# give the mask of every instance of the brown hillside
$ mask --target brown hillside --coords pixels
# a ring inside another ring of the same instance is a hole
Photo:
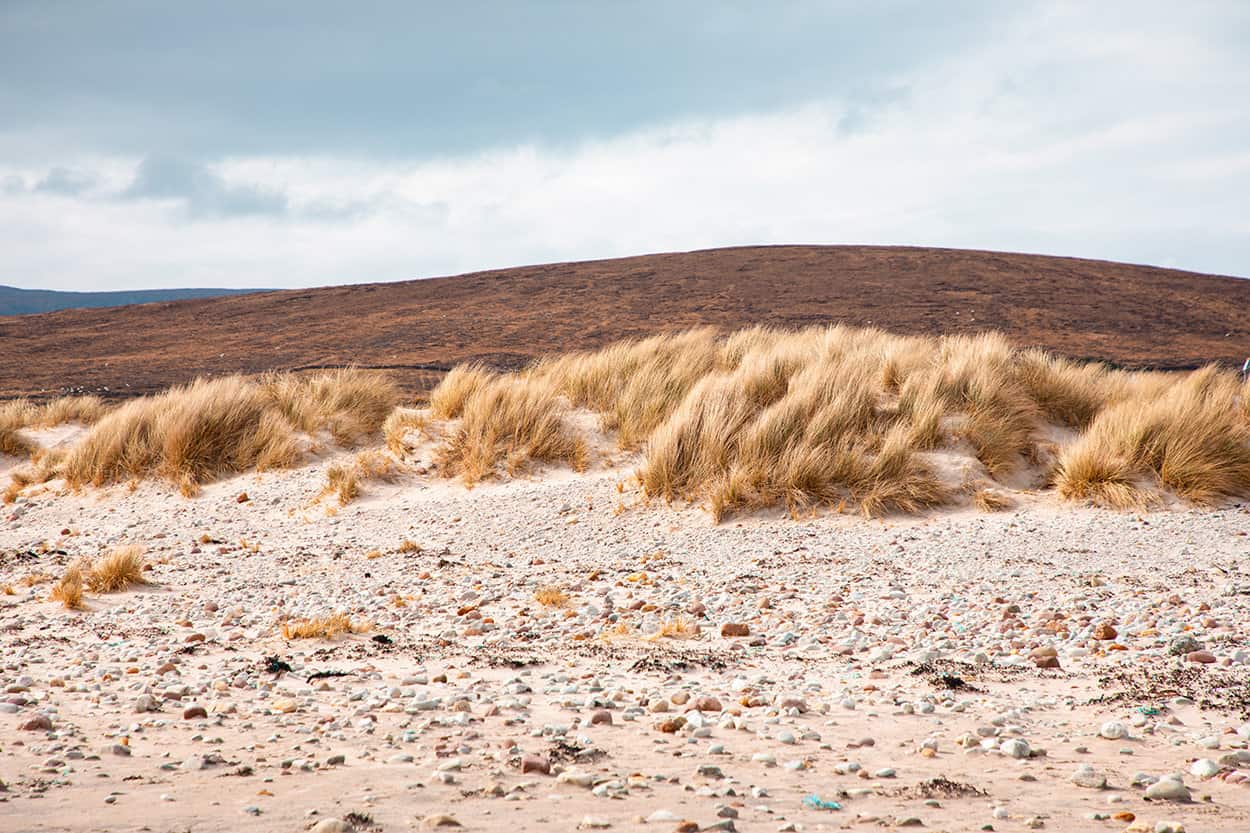
[[[756,323],[790,326],[839,321],[905,332],[934,334],[999,329],[1020,345],[1040,345],[1075,357],[1104,359],[1132,367],[1187,368],[1211,361],[1240,362],[1250,351],[1250,280],[1083,259],[945,249],[841,246],[784,246],[735,248],[514,268],[427,280],[336,287],[0,318],[0,397],[78,390],[122,395],[144,393],[201,375],[348,364],[396,368],[397,381],[413,392],[427,387],[442,368],[470,358],[512,368],[541,353],[602,345],[614,339],[703,324],[733,327]]]

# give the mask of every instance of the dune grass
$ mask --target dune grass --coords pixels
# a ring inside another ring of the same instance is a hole
[[[0,402],[0,454],[23,457],[32,456],[39,451],[40,446],[18,433],[22,429],[32,428],[37,429],[48,428],[66,423],[93,424],[107,412],[108,408],[102,400],[94,396],[64,396],[38,405],[24,398]]]
[[[368,632],[373,627],[370,623],[354,622],[347,613],[339,612],[330,615],[313,617],[294,621],[289,621],[281,623],[281,633],[284,639],[291,640],[312,638],[333,639],[343,634],[352,634]]]
[[[114,549],[90,565],[83,575],[87,590],[96,593],[112,593],[121,591],[136,585],[143,585],[148,583],[143,575],[144,563],[144,550],[138,546],[127,546]]]
[[[796,513],[815,506],[854,507],[867,516],[916,512],[963,499],[987,512],[1008,508],[1013,502],[999,485],[1018,477],[1056,486],[1061,497],[1111,506],[1141,505],[1162,489],[1198,505],[1250,494],[1250,388],[1229,371],[1210,368],[1190,374],[1128,372],[1014,346],[998,333],[915,338],[838,325],[793,331],[756,327],[724,335],[702,329],[609,345],[600,350],[549,357],[521,373],[494,376],[477,367],[457,368],[432,395],[435,418],[461,420],[439,451],[442,474],[476,482],[503,467],[513,471],[529,459],[578,460],[567,410],[580,407],[595,412],[623,450],[641,450],[638,478],[646,496],[704,502],[718,520],[741,510],[781,505]],[[934,451],[973,458],[978,466],[957,483],[940,471]],[[1076,437],[1055,450],[1054,436]]]
[[[1120,508],[1147,505],[1155,500],[1154,487],[1159,484],[1183,499],[1197,505],[1209,505],[1228,498],[1250,496],[1250,422],[1246,417],[1244,397],[1246,391],[1233,374],[1208,366],[1183,377],[1148,399],[1134,397],[1117,403],[1099,413],[1079,439],[1063,451],[1058,460],[1055,481],[1062,496]]]
[[[50,600],[60,602],[66,610],[80,610],[85,607],[84,598],[84,580],[82,567],[76,563],[68,567],[60,580],[54,585],[50,594]]]
[[[394,459],[378,449],[367,449],[356,454],[350,464],[336,463],[326,469],[326,483],[314,500],[319,500],[328,495],[336,495],[340,506],[345,506],[359,497],[363,491],[363,485],[370,482],[392,483],[399,478],[403,471],[403,466]]]
[[[397,390],[386,377],[355,370],[341,370],[309,377],[270,375],[258,381],[238,376],[198,380],[154,396],[132,400],[103,416],[56,468],[70,486],[99,485],[131,479],[160,478],[175,483],[188,496],[196,494],[202,484],[225,474],[292,466],[303,456],[299,433],[326,430],[341,444],[350,445],[377,432],[398,400]]]
[[[501,463],[510,474],[516,474],[533,461],[551,462],[562,461],[579,470],[584,468],[587,454],[585,442],[571,430],[564,418],[564,408],[555,388],[549,381],[537,376],[491,378],[483,381],[464,400],[460,408],[460,423],[438,452],[436,461],[440,470],[448,476],[461,476],[466,484],[472,485],[490,475]],[[464,383],[453,380],[452,384],[458,386]]]

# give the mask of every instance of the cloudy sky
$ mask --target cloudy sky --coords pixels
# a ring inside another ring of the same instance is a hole
[[[741,244],[803,242],[937,245],[1077,255],[1250,276],[1250,5],[1244,2],[978,2],[967,0],[560,2],[221,2],[5,0],[0,5],[0,283],[36,288],[107,289],[167,286],[300,286],[412,278],[523,264]]]

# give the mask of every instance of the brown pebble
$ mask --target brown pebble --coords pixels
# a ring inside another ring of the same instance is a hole
[[[1061,668],[1059,660],[1056,656],[1040,656],[1033,659],[1036,667],[1040,669],[1057,669]]]
[[[20,730],[27,731],[50,731],[52,728],[52,724],[49,718],[44,715],[38,715],[21,724]]]
[[[245,503],[250,501],[250,498],[246,492],[241,492],[236,498],[236,502],[240,504]]]
[[[611,712],[605,709],[601,709],[593,712],[589,719],[589,725],[597,725],[601,724],[608,725],[613,725],[613,718]]]
[[[690,696],[688,692],[684,691],[678,691],[669,698],[671,702],[676,705],[683,705],[689,700]]]
[[[690,710],[713,712],[718,712],[722,710],[722,705],[717,698],[709,696],[702,696],[695,699]]]
[[[546,775],[550,773],[550,762],[545,758],[534,755],[522,755],[520,766],[522,774],[534,773],[538,773]]]
[[[1211,652],[1204,650],[1190,652],[1186,657],[1186,661],[1194,663],[1212,663],[1216,662],[1216,658]]]
[[[451,827],[462,827],[462,824],[452,816],[445,814],[437,814],[426,817],[422,822],[422,826],[427,829],[433,829]]]
[[[685,718],[678,716],[656,723],[656,727],[661,733],[674,734],[686,724]]]
[[[676,825],[675,833],[697,833],[700,828],[697,822],[688,820],[683,820]]]
[[[744,623],[724,623],[721,628],[721,637],[744,637],[750,635],[750,630],[748,625]]]
[[[183,715],[183,719],[187,720],[207,718],[207,712],[205,708],[201,706],[192,706],[184,710]]]
[[[191,644],[196,643],[205,642],[206,638],[205,634],[196,632],[189,635],[184,639],[184,643]]]
[[[1109,623],[1103,622],[1096,627],[1093,633],[1094,640],[1114,640],[1118,635],[1117,630]]]

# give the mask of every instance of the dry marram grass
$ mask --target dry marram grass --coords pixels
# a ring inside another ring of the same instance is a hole
[[[340,506],[345,506],[359,497],[363,491],[362,484],[370,482],[394,482],[403,473],[403,467],[396,461],[377,449],[368,449],[357,454],[351,464],[336,463],[326,469],[326,483],[314,500],[333,494],[336,495]]]
[[[76,563],[68,567],[62,577],[54,586],[50,594],[50,600],[59,602],[68,610],[79,610],[85,608],[83,594],[84,585],[83,568]]]
[[[236,376],[210,380],[202,379],[155,396],[133,400],[104,415],[58,466],[58,472],[73,487],[158,477],[175,482],[187,496],[197,493],[201,484],[224,474],[291,466],[303,457],[298,432],[328,431],[343,445],[377,432],[399,397],[393,384],[384,377],[356,370],[341,370],[309,377],[275,374],[258,381]]]
[[[115,549],[93,563],[85,573],[84,578],[88,590],[97,593],[110,593],[124,590],[131,586],[148,583],[143,575],[144,566],[143,549],[138,546],[127,546]]]
[[[867,516],[919,511],[964,499],[989,512],[1008,507],[1010,499],[994,485],[1022,477],[1035,480],[1048,469],[1061,497],[1118,506],[1140,505],[1161,488],[1197,505],[1250,494],[1250,384],[1217,367],[1186,374],[1130,372],[1015,347],[998,333],[917,338],[838,325],[790,331],[758,327],[723,335],[704,329],[609,345],[601,350],[550,357],[517,374],[492,375],[475,366],[456,369],[432,395],[435,418],[460,420],[438,451],[441,473],[473,483],[504,468],[514,472],[531,459],[585,463],[584,445],[568,425],[569,408],[595,411],[623,450],[641,449],[638,477],[646,496],[703,501],[718,519],[739,511],[781,504],[794,513],[813,507],[856,507]],[[963,483],[943,479],[933,452],[971,456],[979,466]],[[1057,447],[1050,438],[1056,431],[1076,438]]]
[[[348,614],[340,612],[329,615],[285,622],[281,626],[282,636],[288,640],[311,638],[333,639],[340,635],[366,632],[371,629],[371,624],[354,622]]]
[[[561,588],[553,586],[538,588],[534,595],[534,599],[541,605],[545,607],[552,607],[561,608],[566,606],[569,601],[569,597]]]

